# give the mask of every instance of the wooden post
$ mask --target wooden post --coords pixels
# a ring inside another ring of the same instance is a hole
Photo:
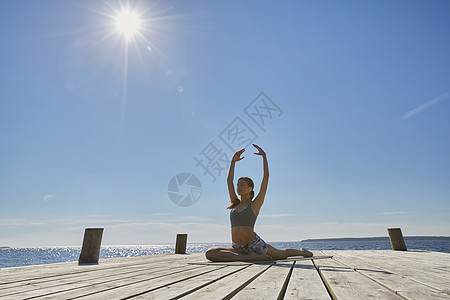
[[[184,254],[186,253],[187,235],[188,234],[177,234],[175,250],[176,255],[177,254]]]
[[[103,231],[103,228],[86,228],[85,231],[83,243],[81,253],[79,257],[79,264],[98,264],[99,256],[100,249]]]
[[[393,250],[407,251],[407,248],[400,228],[388,228],[388,231],[391,244]]]

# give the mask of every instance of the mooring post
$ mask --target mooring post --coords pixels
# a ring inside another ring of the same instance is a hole
[[[103,231],[103,228],[86,228],[85,231],[82,248],[79,258],[79,264],[98,264],[100,250]]]
[[[388,232],[392,248],[392,250],[407,251],[407,248],[400,228],[388,228]]]
[[[177,234],[176,240],[175,253],[178,254],[184,254],[186,253],[187,235],[188,234]]]

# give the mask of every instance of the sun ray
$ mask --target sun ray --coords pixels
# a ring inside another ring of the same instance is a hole
[[[123,87],[122,99],[121,116],[121,122],[120,126],[121,128],[121,132],[123,132],[124,128],[125,116],[127,97],[126,99],[127,92],[128,72],[128,52],[129,48],[128,41],[126,41],[125,46],[125,55],[124,64],[123,83],[122,81]]]
[[[88,5],[79,5],[92,13],[88,15],[91,30],[83,41],[87,41],[83,49],[91,53],[95,53],[93,57],[102,61],[112,60],[115,65],[112,72],[117,75],[118,84],[114,87],[121,90],[117,95],[120,99],[120,130],[123,134],[127,104],[128,77],[135,63],[142,63],[138,66],[144,69],[149,76],[161,76],[168,82],[173,79],[168,77],[173,71],[177,74],[177,58],[170,55],[170,51],[165,48],[168,41],[173,42],[174,37],[179,36],[180,20],[186,16],[173,14],[176,10],[171,6],[163,8],[155,2],[116,0],[104,0]],[[169,11],[173,15],[166,15]],[[103,51],[102,56],[98,50]]]

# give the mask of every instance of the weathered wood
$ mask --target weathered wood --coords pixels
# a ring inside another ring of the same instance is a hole
[[[400,295],[409,298],[436,299],[450,299],[450,279],[449,272],[432,267],[438,261],[429,258],[428,262],[418,260],[416,262],[412,257],[409,259],[403,259],[408,257],[411,252],[404,252],[400,257],[393,259],[392,254],[399,253],[392,251],[381,251],[362,252],[352,251],[341,252],[336,254],[335,259],[380,284]]]
[[[167,270],[167,262],[162,263],[155,263],[151,265],[144,265],[128,268],[124,267],[119,269],[111,270],[104,270],[100,269],[95,272],[88,272],[75,274],[63,275],[47,280],[31,280],[20,288],[20,293],[29,297],[35,297],[41,295],[45,289],[45,295],[56,293],[61,293],[65,291],[70,291],[74,292],[76,290],[107,282],[110,283],[123,281],[123,279],[136,278],[150,274],[154,274],[168,271]],[[0,296],[11,296],[18,293],[15,287],[0,289]],[[185,269],[185,266],[176,265],[171,268],[172,271],[181,269]]]
[[[176,240],[175,253],[178,254],[184,254],[186,253],[187,235],[188,234],[177,234]]]
[[[72,274],[85,274],[94,271],[103,271],[114,270],[150,264],[157,262],[173,261],[174,259],[178,262],[180,258],[174,254],[160,254],[162,255],[157,255],[134,257],[128,257],[109,259],[100,259],[100,263],[104,265],[100,267],[97,265],[86,265],[81,267],[75,262],[56,263],[52,264],[28,266],[21,267],[7,268],[0,269],[0,289],[6,285],[17,283],[26,284],[31,281],[38,280],[51,280],[55,277]],[[190,257],[185,257],[183,258],[187,259]]]
[[[398,295],[357,272],[351,268],[337,261],[334,255],[333,259],[327,260],[319,260],[315,262],[319,270],[323,275],[328,284],[331,288],[333,294],[339,299],[401,299]]]
[[[286,278],[290,272],[293,263],[282,263],[273,265],[265,272],[259,276],[237,294],[233,299],[277,299],[281,292],[282,292],[282,288]]]
[[[388,231],[389,236],[392,248],[392,250],[407,251],[407,248],[400,228],[389,228]]]
[[[234,274],[238,273],[245,269],[249,266],[223,266],[218,268],[212,272],[203,272],[203,274],[182,281],[178,281],[163,287],[135,297],[132,299],[165,299],[180,298],[202,289],[214,283]],[[214,292],[214,298],[217,298],[217,294]]]
[[[145,267],[157,267],[161,262],[167,269],[167,266],[175,267],[180,266],[186,266],[188,262],[205,261],[204,254],[191,254],[187,255],[165,254],[157,255],[108,259],[100,259],[101,265],[88,265],[80,267],[76,262],[61,263],[13,268],[0,269],[0,291],[4,288],[14,285],[22,285],[35,284],[36,282],[59,281],[59,279],[68,276],[85,276],[89,274],[99,274],[96,276],[101,277],[105,274],[118,272],[132,268]]]
[[[241,284],[246,282],[255,277],[269,267],[268,265],[251,264],[247,264],[244,269],[242,269],[238,272],[224,278],[220,280],[214,282],[209,285],[190,294],[182,299],[189,299],[193,300],[202,299],[222,299],[231,293],[238,292],[240,291],[236,291],[240,286]]]
[[[327,299],[329,296],[325,286],[311,261],[297,261],[295,264],[284,298],[285,299]]]
[[[177,255],[166,255],[170,257],[167,259],[165,255],[160,255],[162,261],[152,260],[154,263],[148,263],[146,271],[140,270],[131,273],[123,274],[117,274],[125,266],[108,269],[102,273],[102,266],[98,266],[99,272],[93,272],[96,276],[88,281],[83,280],[81,276],[61,285],[54,285],[54,282],[43,284],[33,284],[39,289],[34,289],[30,291],[24,291],[20,293],[20,298],[43,297],[53,297],[63,299],[69,299],[75,297],[79,297],[88,295],[95,298],[97,294],[101,294],[105,292],[116,291],[119,289],[132,287],[136,284],[138,285],[151,281],[158,282],[167,275],[172,275],[194,270],[200,266],[186,267],[185,259],[181,258]],[[18,297],[18,293],[7,297],[0,297],[3,299],[13,299]],[[191,260],[204,259],[204,257],[191,257]],[[144,260],[148,260],[150,257],[144,257]],[[60,279],[53,278],[59,283]],[[185,276],[182,274],[181,277]]]
[[[331,298],[318,274],[322,274],[327,283],[338,299],[406,299],[450,299],[450,254],[430,252],[380,250],[349,250],[345,251],[315,251],[315,255],[334,255],[332,259],[323,259],[313,260],[317,267],[309,260],[302,260],[261,264],[248,262],[224,264],[195,264],[208,262],[203,253],[179,254],[169,254],[100,260],[100,265],[77,266],[77,262],[0,269],[0,299],[48,298],[67,299],[79,297],[90,299],[120,299],[131,297],[146,299],[177,299],[181,297],[189,299],[249,299],[261,298],[273,299],[284,297],[284,299],[327,299]]]
[[[372,255],[368,256],[366,252],[359,254],[356,252],[347,252],[339,254],[349,257],[356,258],[362,260],[366,263],[383,269],[390,272],[399,274],[404,277],[421,282],[426,282],[427,285],[439,287],[444,283],[450,283],[450,255],[443,253],[419,252],[405,252],[381,251],[374,251]]]
[[[102,237],[104,228],[86,228],[85,231],[82,248],[79,258],[79,264],[96,264],[98,263],[101,244]]]
[[[167,269],[163,272],[159,274],[154,274],[150,273],[144,276],[123,280],[117,283],[102,283],[92,287],[88,287],[77,293],[76,297],[84,297],[89,296],[90,299],[121,299],[131,297],[135,297],[146,294],[152,291],[159,290],[165,287],[175,284],[179,282],[186,281],[197,276],[205,274],[209,274],[223,267],[219,266],[190,266],[177,271]],[[69,299],[73,297],[72,292],[67,295]],[[62,295],[64,299],[66,296]]]

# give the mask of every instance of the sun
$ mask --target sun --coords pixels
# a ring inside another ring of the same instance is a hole
[[[132,38],[135,35],[140,32],[141,26],[141,20],[138,14],[128,9],[122,11],[118,13],[115,19],[116,26],[116,30],[122,34],[128,39]]]

